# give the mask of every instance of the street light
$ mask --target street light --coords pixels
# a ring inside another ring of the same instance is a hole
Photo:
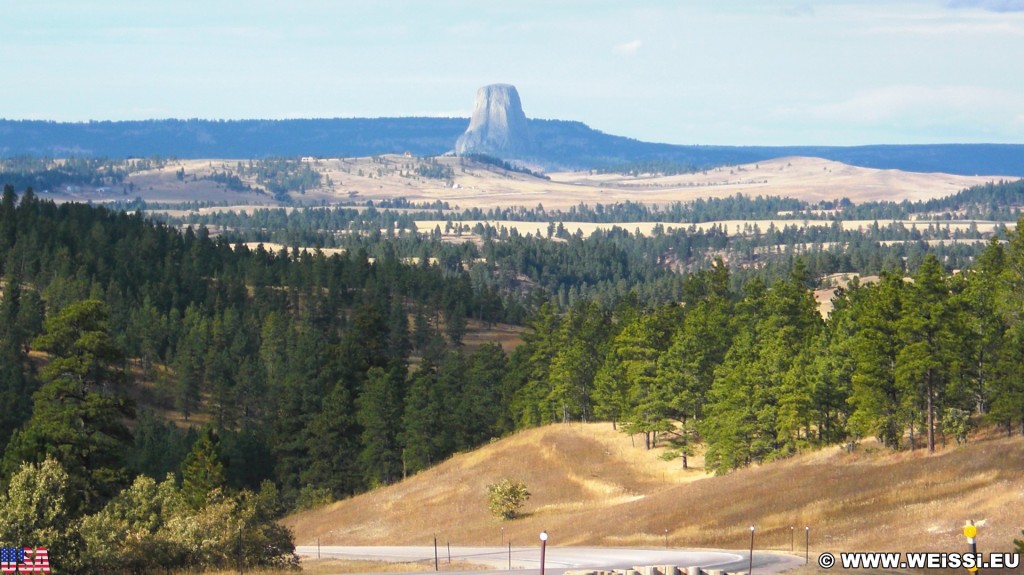
[[[805,529],[805,564],[809,563],[809,525]]]
[[[751,525],[750,528],[750,551],[748,569],[748,575],[752,575],[752,567],[754,544],[754,540],[755,526]]]
[[[542,531],[540,534],[541,547],[540,566],[540,575],[544,575],[545,571],[545,558],[546,544],[548,539],[548,535],[546,531]]]
[[[667,529],[664,530],[665,546],[666,550],[668,547],[668,539],[667,534],[668,536],[668,531]]]
[[[795,526],[791,526],[791,553],[795,552],[794,551],[795,533]]]

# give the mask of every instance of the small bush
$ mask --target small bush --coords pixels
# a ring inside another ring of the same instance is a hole
[[[510,520],[516,518],[520,509],[531,496],[524,482],[511,480],[506,478],[499,482],[487,486],[488,494],[489,508],[494,516],[503,520]]]
[[[330,503],[334,500],[330,489],[322,487],[307,486],[301,489],[295,503],[295,507],[297,511],[301,511],[316,508]]]

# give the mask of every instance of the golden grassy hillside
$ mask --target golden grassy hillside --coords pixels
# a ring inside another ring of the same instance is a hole
[[[681,471],[678,461],[666,462],[622,434],[606,423],[556,425],[524,431],[470,453],[460,454],[438,466],[394,485],[287,518],[299,544],[378,545],[428,544],[434,536],[453,545],[499,545],[502,539],[529,545],[544,528],[556,545],[661,546],[666,528],[672,546],[735,548],[747,546],[750,524],[758,526],[758,547],[789,550],[792,525],[801,537],[804,525],[811,526],[811,551],[964,551],[961,529],[966,519],[980,520],[979,549],[1008,551],[1024,525],[1024,438],[987,437],[961,448],[949,447],[929,456],[924,450],[892,454],[866,442],[849,454],[835,447],[713,478],[698,470]],[[524,480],[533,495],[519,520],[501,523],[487,513],[485,486],[506,477]]]
[[[427,160],[399,155],[385,155],[376,157],[320,159],[303,162],[322,177],[321,186],[293,195],[298,201],[328,203],[377,201],[402,197],[414,202],[442,201],[461,208],[478,207],[482,208],[519,206],[567,209],[578,204],[610,204],[627,201],[655,204],[739,195],[792,197],[813,202],[847,197],[856,202],[876,200],[923,200],[951,195],[968,187],[1002,179],[1015,179],[998,175],[964,176],[936,173],[920,173],[857,167],[818,158],[790,157],[743,165],[720,167],[697,173],[666,176],[654,174],[629,175],[564,172],[547,174],[551,179],[543,179],[482,164],[467,163],[455,157],[439,157],[433,161],[452,170],[451,179],[432,179],[409,174],[410,168]],[[271,194],[233,191],[205,178],[215,172],[237,176],[236,160],[214,159],[172,160],[165,167],[131,174],[124,183],[134,186],[131,196],[158,202],[216,201],[232,203],[235,211],[251,206],[277,206]],[[126,199],[120,188],[84,188],[60,198],[99,202]],[[258,188],[256,180],[246,175],[243,183]],[[179,181],[177,174],[181,169],[187,175]]]

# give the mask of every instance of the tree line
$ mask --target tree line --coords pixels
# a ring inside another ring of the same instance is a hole
[[[833,310],[826,319],[818,313],[806,268],[799,259],[788,277],[769,286],[756,277],[731,291],[728,270],[720,260],[712,269],[694,274],[686,281],[682,301],[650,308],[622,305],[609,312],[583,300],[562,314],[545,305],[531,321],[526,343],[511,354],[508,386],[517,390],[511,408],[517,426],[576,420],[609,420],[631,434],[642,434],[648,446],[663,440],[684,462],[698,440],[706,444],[706,467],[717,473],[786,456],[803,449],[875,437],[892,449],[935,448],[937,442],[966,442],[971,426],[983,420],[1024,434],[1024,384],[1020,379],[1024,267],[1024,238],[1016,232],[1005,245],[994,238],[973,268],[957,274],[946,273],[936,255],[928,254],[912,278],[897,270],[885,271],[876,283],[853,282],[836,290]]]

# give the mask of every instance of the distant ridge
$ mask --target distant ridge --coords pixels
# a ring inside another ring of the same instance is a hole
[[[0,120],[0,156],[9,157],[17,155],[135,157],[158,156],[184,158],[258,158],[274,156],[362,156],[409,151],[418,155],[440,155],[451,149],[455,140],[465,128],[467,120],[462,118],[407,118],[302,119],[278,120],[226,120],[174,119],[131,121],[94,121],[82,123]]]
[[[452,151],[459,136],[465,131],[469,118],[380,118],[264,120],[187,120],[101,121],[78,123],[0,119],[0,157],[27,155],[43,156],[150,157],[249,159],[276,156],[349,157],[408,152],[420,156],[440,155]],[[761,161],[788,156],[813,156],[864,167],[970,175],[985,174],[1024,178],[1024,144],[994,144],[875,145],[850,147],[808,146],[751,147],[737,146],[695,146],[649,143],[597,131],[580,122],[531,119],[527,121],[539,163],[548,169],[565,168],[582,169],[615,167],[640,162],[660,161],[700,168]]]

